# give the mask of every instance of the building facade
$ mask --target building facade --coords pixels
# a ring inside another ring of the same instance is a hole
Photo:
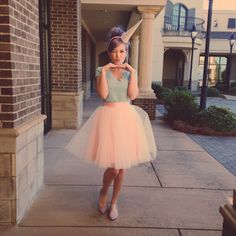
[[[194,44],[193,57],[192,80],[192,90],[198,90],[201,85],[203,75],[203,71],[205,48],[205,33],[207,25],[207,17],[208,11],[205,7],[204,1],[196,1],[184,0],[180,1],[174,0],[168,0],[164,10],[160,13],[155,21],[155,36],[153,48],[154,52],[153,69],[152,81],[157,81],[167,87],[184,86],[188,86],[190,74],[190,70],[192,51],[192,46],[191,31],[194,24],[198,33]],[[236,46],[233,48],[231,64],[229,59],[230,53],[229,39],[232,32],[236,36],[235,20],[236,9],[230,10],[213,10],[210,49],[209,67],[208,74],[208,86],[214,86],[218,83],[226,83],[228,70],[230,66],[232,70],[230,81],[235,83],[236,79]]]
[[[137,31],[131,39],[130,61],[131,65],[137,69],[139,76],[139,85],[141,93],[145,90],[143,87],[143,78],[151,77],[151,81],[156,81],[166,87],[172,88],[178,86],[183,86],[187,87],[189,83],[190,73],[192,78],[191,90],[195,91],[198,90],[202,83],[205,47],[205,35],[207,24],[207,17],[208,11],[204,0],[198,1],[184,0],[180,1],[174,0],[167,0],[164,9],[154,16],[152,24],[152,38],[148,43],[145,39],[146,45],[142,48],[141,44],[142,30]],[[138,10],[138,8],[132,8],[131,4],[123,2],[120,3],[119,7],[114,7],[109,0],[94,1],[90,0],[82,0],[82,22],[83,27],[93,40],[95,47],[95,63],[96,67],[107,63],[106,48],[106,39],[104,36],[113,25],[121,24],[127,28],[136,22],[141,16],[144,17]],[[214,86],[220,83],[227,84],[229,67],[231,70],[231,82],[236,82],[236,45],[233,49],[232,54],[232,58],[230,61],[230,52],[229,39],[232,32],[236,39],[235,19],[236,9],[228,10],[213,10],[212,25],[208,78],[208,86]],[[149,58],[143,62],[139,55],[148,50],[147,45],[152,44],[151,50],[148,52]],[[197,35],[193,46],[191,36],[191,31],[195,25]],[[148,72],[143,73],[144,67],[144,62]],[[92,75],[91,80],[94,80]]]
[[[81,124],[83,95],[82,86],[81,20],[80,14],[81,10],[80,1],[74,0],[31,0],[0,0],[0,100],[1,106],[0,125],[0,224],[9,224],[19,222],[34,197],[43,184],[44,170],[44,133],[53,128],[76,128]]]

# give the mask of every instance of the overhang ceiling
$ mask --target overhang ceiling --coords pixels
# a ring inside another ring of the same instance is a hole
[[[83,22],[92,35],[96,41],[105,41],[109,29],[117,25],[122,25],[126,28],[128,26],[131,15],[134,8],[135,7],[128,7],[125,8],[121,6],[117,7],[107,5],[87,6],[86,4],[82,4],[82,16]]]
[[[140,14],[137,14],[137,6],[144,6],[157,7],[161,10],[164,6],[166,4],[166,0],[116,0],[118,1],[112,0],[81,0],[82,12],[81,10],[82,17],[82,21],[83,25],[86,29],[94,41],[98,42],[101,41],[106,41],[106,37],[109,30],[113,27],[117,25],[122,25],[126,28],[136,23],[140,16]]]

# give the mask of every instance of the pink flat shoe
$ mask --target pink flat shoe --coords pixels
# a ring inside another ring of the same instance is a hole
[[[104,196],[104,202],[100,201],[102,200],[102,197],[100,197],[104,194],[102,194],[102,190],[101,188],[99,197],[98,208],[100,213],[103,214],[106,212],[107,208],[106,199],[107,201],[107,196]]]
[[[111,204],[109,213],[108,217],[109,215],[109,219],[113,221],[117,219],[119,215],[117,203],[113,203],[115,204]]]

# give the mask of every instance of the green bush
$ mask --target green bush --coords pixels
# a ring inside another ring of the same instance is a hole
[[[231,95],[236,95],[236,87],[233,87],[229,88],[229,91]]]
[[[162,87],[162,91],[159,95],[158,98],[161,98],[159,99],[164,100],[171,95],[173,91],[171,89],[164,87]]]
[[[188,91],[183,91],[175,90],[164,100],[164,104],[167,111],[166,117],[168,121],[180,120],[187,121],[191,121],[191,120],[194,115],[198,110],[198,106],[195,97]]]
[[[227,85],[223,83],[217,83],[215,87],[220,91],[226,91],[227,89]]]
[[[156,81],[153,81],[151,86],[153,90],[157,97],[161,94],[162,90],[162,86]]]
[[[225,132],[232,131],[236,129],[236,115],[227,109],[225,108],[217,107],[213,105],[212,105],[207,108],[207,109],[197,113],[194,120],[200,125],[204,127],[209,127],[217,131]]]
[[[178,86],[174,88],[174,90],[185,91],[187,91],[189,89],[184,86]]]
[[[152,88],[156,96],[157,97],[162,100],[164,99],[172,93],[172,90],[166,87],[162,87],[158,82],[154,81],[153,83],[152,81]]]
[[[231,87],[236,87],[236,82],[232,82],[231,85]]]
[[[210,97],[220,97],[221,95],[220,91],[216,88],[211,87],[207,87],[207,96]]]

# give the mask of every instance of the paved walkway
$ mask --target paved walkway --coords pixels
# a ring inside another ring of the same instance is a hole
[[[109,221],[107,215],[99,215],[97,208],[97,201],[102,178],[103,170],[87,164],[69,154],[65,148],[65,146],[77,131],[71,130],[53,130],[45,136],[45,184],[18,227],[0,227],[0,235],[7,236],[15,235],[20,236],[76,236],[81,235],[86,236],[90,235],[97,236],[116,236],[120,235],[129,236],[133,235],[140,236],[220,236],[222,227],[222,218],[219,212],[219,206],[225,204],[232,196],[232,190],[236,185],[236,178],[189,137],[183,133],[171,129],[160,119],[156,119],[152,124],[158,148],[158,156],[155,161],[132,168],[127,171],[124,186],[119,201],[120,218],[113,222]],[[97,104],[96,100],[92,99],[86,102],[84,115],[86,119],[95,108]]]
[[[219,137],[200,135],[188,135],[213,157],[226,168],[234,175],[236,176],[236,137]],[[236,114],[236,96],[228,96],[227,94],[227,99],[217,98],[208,97],[207,100],[207,106],[211,105],[215,105],[220,107],[224,107],[229,109]],[[164,115],[165,110],[162,105],[158,105],[157,107],[159,112]]]
[[[203,148],[213,157],[226,168],[235,176],[236,176],[236,137],[216,137],[200,135],[188,135]]]
[[[188,135],[195,141],[211,155],[233,174],[236,176],[236,137],[216,137],[200,135]],[[227,99],[219,98],[208,97],[207,100],[207,106],[211,105],[215,105],[219,107],[229,108],[232,112],[236,114],[236,96],[232,96],[226,95]]]

